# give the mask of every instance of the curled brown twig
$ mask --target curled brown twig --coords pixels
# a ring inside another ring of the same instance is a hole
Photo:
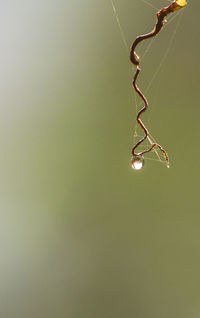
[[[132,160],[132,165],[135,169],[134,163],[139,161],[139,158],[143,158],[142,155],[151,151],[156,148],[159,148],[164,155],[166,162],[167,167],[169,167],[169,158],[166,151],[163,147],[156,143],[152,143],[150,148],[143,151],[137,153],[135,152],[137,147],[148,138],[149,132],[140,118],[140,117],[147,109],[149,105],[147,99],[138,87],[136,83],[138,76],[140,72],[140,66],[139,68],[140,61],[139,57],[135,51],[137,45],[142,41],[153,37],[157,35],[161,30],[164,24],[166,18],[169,14],[182,8],[187,4],[186,0],[177,0],[172,2],[169,6],[161,9],[157,14],[157,20],[156,24],[154,28],[150,33],[143,35],[138,36],[132,45],[130,53],[130,60],[136,67],[136,72],[133,79],[133,86],[136,92],[141,98],[143,100],[144,104],[143,108],[138,112],[137,117],[137,121],[140,126],[146,135],[140,140],[135,145],[132,150],[133,159]],[[139,166],[142,167],[143,165]]]

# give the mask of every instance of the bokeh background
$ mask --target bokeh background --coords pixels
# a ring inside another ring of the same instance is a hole
[[[153,42],[151,47],[142,62],[142,72],[139,82],[144,91],[168,49],[168,54],[147,95],[151,108],[144,118],[152,134],[168,151],[171,163],[171,169],[156,161],[146,160],[144,169],[139,172],[132,171],[130,162],[136,112],[134,96],[131,84],[134,69],[129,62],[128,57],[110,1],[34,0],[7,1],[2,3],[0,14],[0,57],[1,61],[0,82],[0,142],[1,146],[0,217],[0,318],[7,318],[103,318],[133,317],[142,318],[200,318],[200,237],[199,176],[200,172],[199,125],[200,112],[199,101],[199,57],[200,53],[199,34],[199,18],[200,2],[190,1],[182,16],[177,16]],[[150,31],[155,23],[155,10],[140,0],[115,0],[115,6],[129,47],[137,35]],[[149,0],[155,7],[160,8],[167,4],[164,0]],[[138,53],[142,54],[148,46],[148,41],[138,48]],[[170,44],[175,31],[174,42]]]

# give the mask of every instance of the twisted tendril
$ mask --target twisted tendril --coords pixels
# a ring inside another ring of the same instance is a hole
[[[145,150],[140,152],[136,152],[136,148],[143,142],[148,138],[149,134],[148,130],[145,126],[140,117],[147,109],[149,106],[147,99],[136,84],[137,79],[140,72],[140,60],[139,56],[135,53],[136,46],[142,41],[153,37],[157,35],[161,30],[164,24],[166,18],[169,14],[174,12],[186,6],[187,4],[186,0],[175,0],[167,7],[162,8],[157,14],[157,21],[155,26],[152,32],[142,35],[138,36],[131,46],[130,56],[130,60],[136,67],[136,72],[133,79],[133,86],[136,92],[141,98],[143,100],[144,104],[143,108],[138,112],[137,117],[137,121],[139,125],[142,129],[146,135],[142,139],[138,141],[134,147],[133,146],[132,153],[133,157],[132,162],[133,163],[137,160],[144,154],[150,152],[155,148],[159,148],[164,155],[166,162],[167,167],[169,168],[169,158],[167,153],[165,149],[160,145],[156,143],[151,144],[151,147]]]

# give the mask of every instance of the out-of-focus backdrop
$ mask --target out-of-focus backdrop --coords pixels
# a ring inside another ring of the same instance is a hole
[[[134,96],[131,85],[134,69],[129,62],[128,57],[110,1],[34,0],[7,1],[2,2],[0,14],[0,142],[1,146],[0,213],[0,318],[119,318],[126,317],[149,318],[195,318],[200,316],[200,219],[199,195],[200,153],[199,142],[200,134],[199,79],[200,69],[199,18],[200,2],[191,0],[181,16],[177,15],[152,43],[151,47],[142,61],[142,71],[139,82],[144,91],[166,53],[166,57],[147,94],[151,108],[143,118],[152,134],[168,151],[171,163],[171,169],[156,161],[146,160],[144,169],[139,172],[132,171],[130,162],[136,114]],[[140,0],[114,0],[119,19],[129,47],[137,35],[150,31],[155,23],[156,10]],[[148,0],[154,7],[161,8],[169,2],[162,0]],[[149,45],[148,41],[137,49],[141,56]]]

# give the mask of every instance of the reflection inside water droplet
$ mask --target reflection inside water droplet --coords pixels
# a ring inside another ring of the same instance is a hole
[[[132,159],[132,168],[135,170],[139,170],[143,168],[144,164],[144,160],[143,156],[133,156]]]

